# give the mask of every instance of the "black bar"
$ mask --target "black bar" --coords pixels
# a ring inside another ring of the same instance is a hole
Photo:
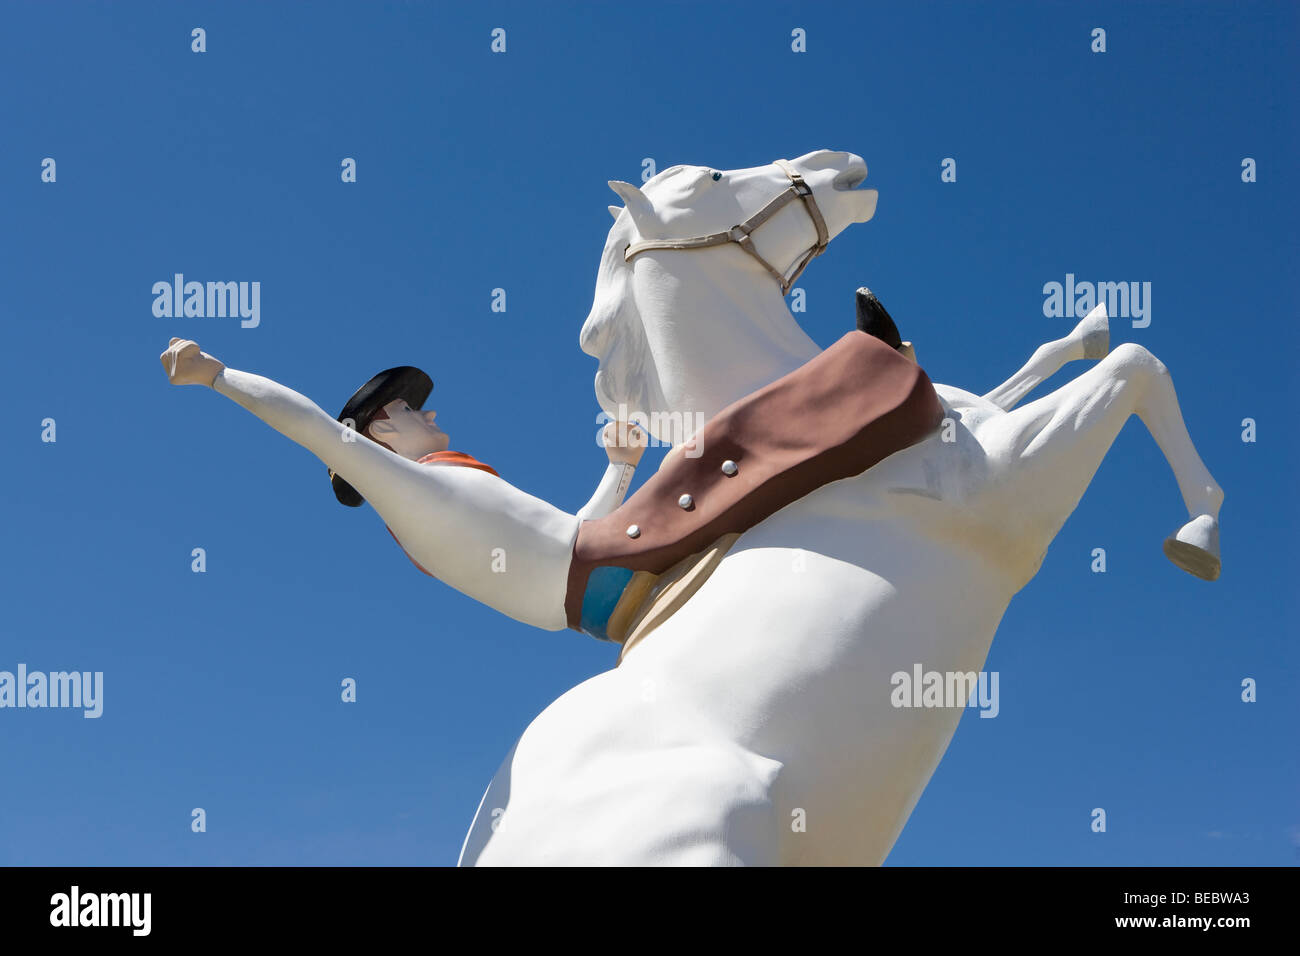
[[[616,937],[602,936],[611,947],[643,932],[681,944],[694,921],[709,923],[709,936],[742,936],[783,926],[812,941],[833,930],[867,946],[871,938],[913,938],[919,945],[943,939],[991,942],[1130,936],[1145,943],[1201,937],[1229,943],[1260,933],[1294,939],[1297,869],[1287,868],[1001,868],[927,869],[903,868],[760,871],[743,874],[582,869],[473,871],[429,868],[0,868],[0,921],[6,944],[24,940],[96,945],[109,939],[213,942],[381,940],[415,935],[433,946],[464,936],[481,940],[515,929],[531,931],[536,942],[602,932],[602,923],[615,927]],[[78,888],[77,920],[98,918],[104,894],[149,894],[148,935],[143,934],[143,898],[109,897],[104,921],[117,914],[120,926],[53,926],[52,919],[71,922],[73,886]],[[1246,919],[1247,925],[1189,926],[1188,920]],[[1118,925],[1132,919],[1155,921],[1151,925]]]

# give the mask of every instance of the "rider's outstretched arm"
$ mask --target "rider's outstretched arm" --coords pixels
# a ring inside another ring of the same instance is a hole
[[[160,357],[172,383],[207,385],[247,409],[282,434],[309,450],[330,467],[346,477],[365,461],[375,461],[393,453],[351,431],[302,394],[262,376],[226,367],[222,362],[204,352],[192,341],[173,338],[167,351]]]
[[[305,447],[341,475],[371,504],[409,555],[430,574],[471,597],[518,620],[553,631],[566,627],[564,607],[568,568],[579,519],[493,476],[476,469],[419,465],[346,428],[304,396],[263,376],[226,368],[219,361],[199,351],[197,344],[177,338],[161,357],[172,384],[207,384],[238,403],[293,441]]]
[[[239,404],[285,436],[308,449],[332,469],[346,477],[363,460],[374,460],[393,453],[347,428],[305,396],[266,377],[227,367],[218,372],[211,385],[214,390]]]

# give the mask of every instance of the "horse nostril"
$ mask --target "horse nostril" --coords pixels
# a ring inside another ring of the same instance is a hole
[[[851,190],[864,182],[867,177],[867,170],[863,167],[855,164],[838,174],[833,181],[833,187],[837,190]]]

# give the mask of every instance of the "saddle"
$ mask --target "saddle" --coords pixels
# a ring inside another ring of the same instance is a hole
[[[738,536],[782,508],[830,482],[858,475],[888,456],[927,437],[942,421],[943,409],[926,374],[902,352],[868,331],[854,330],[796,370],[724,408],[693,437],[693,458],[676,449],[666,457],[658,472],[610,515],[580,524],[568,576],[565,609],[568,626],[600,639],[623,643],[626,650],[685,600],[705,579]],[[657,579],[672,568],[675,578],[656,590]],[[690,585],[670,586],[689,579]],[[672,590],[673,601],[662,598]]]

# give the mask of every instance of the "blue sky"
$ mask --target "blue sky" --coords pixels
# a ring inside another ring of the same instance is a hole
[[[54,4],[10,1],[0,7],[0,176],[6,521],[0,560],[0,669],[104,671],[104,713],[0,709],[0,864],[452,864],[486,783],[527,722],[566,689],[614,664],[614,650],[573,632],[537,632],[500,616],[415,571],[371,511],[339,508],[320,462],[215,393],[167,386],[156,357],[173,334],[194,338],[229,365],[274,377],[333,411],[378,368],[415,363],[436,380],[431,404],[454,442],[524,489],[575,511],[602,472],[590,359],[576,347],[607,229],[608,179],[639,181],[643,158],[735,169],[830,146],[863,154],[881,199],[874,220],[846,231],[804,274],[806,331],[824,346],[852,327],[854,287],[876,288],[934,380],[986,392],[1074,321],[1043,316],[1043,283],[1066,279],[1152,282],[1151,325],[1112,322],[1112,340],[1144,343],[1171,369],[1189,430],[1224,491],[1222,579],[1209,585],[1173,569],[1159,544],[1185,518],[1172,475],[1148,433],[1131,419],[1035,578],[1009,606],[985,668],[1001,673],[1001,713],[993,721],[966,715],[888,864],[1295,864],[1300,857],[1296,640],[1295,371],[1297,9],[1293,3],[790,4]],[[151,286],[179,271],[194,279],[261,281],[261,323],[153,316]],[[358,703],[338,701],[343,676],[358,680]],[[357,159],[358,182],[340,183],[341,158]],[[489,52],[492,28],[507,29],[507,53]],[[1090,572],[1092,548],[1107,549],[1108,573]],[[207,53],[190,52],[191,28],[207,30]],[[190,832],[191,808],[207,810],[207,833]],[[1244,677],[1258,681],[1258,703],[1240,702]],[[944,157],[957,159],[957,183],[939,181]],[[489,310],[494,287],[507,288],[507,313]],[[1090,52],[1092,28],[1107,29],[1107,52]],[[206,548],[207,572],[190,572],[192,548]],[[1088,829],[1096,806],[1108,811],[1106,834]],[[1242,183],[1242,158],[1257,160],[1258,182]],[[807,53],[790,51],[793,28],[807,30]],[[40,182],[43,158],[57,160],[57,182]],[[56,419],[57,443],[40,441],[42,419]],[[1245,417],[1257,420],[1258,441],[1240,440]]]

